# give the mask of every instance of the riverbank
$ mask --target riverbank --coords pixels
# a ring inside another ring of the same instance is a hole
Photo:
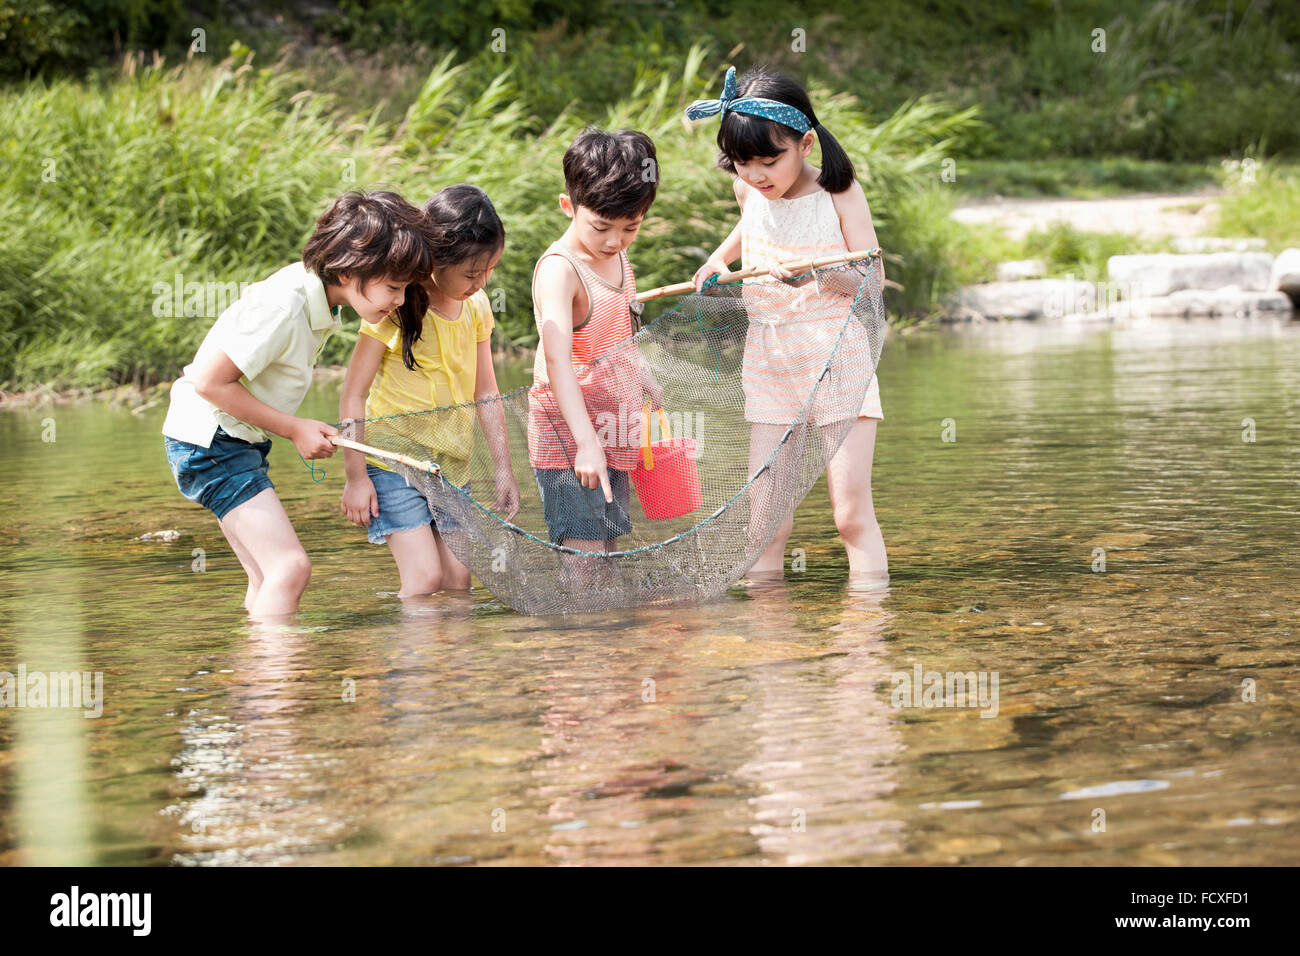
[[[625,35],[582,7],[569,22],[513,22],[504,43],[488,48],[455,32],[484,26],[429,19],[411,7],[384,6],[385,31],[349,15],[306,41],[229,19],[195,52],[186,29],[177,66],[130,52],[38,81],[16,81],[0,90],[0,155],[14,174],[0,184],[0,208],[10,226],[0,238],[0,386],[12,392],[154,383],[175,374],[221,311],[223,290],[258,280],[298,257],[311,224],[330,199],[345,190],[388,186],[421,201],[451,182],[472,181],[489,191],[507,227],[507,249],[491,288],[502,342],[535,345],[529,290],[530,266],[566,223],[556,206],[563,149],[583,125],[637,126],[656,139],[664,185],[633,252],[639,283],[649,287],[688,277],[731,226],[735,212],[710,129],[682,130],[681,109],[693,99],[716,96],[724,68],[765,62],[805,80],[821,120],[856,163],[897,288],[886,292],[892,322],[900,326],[945,317],[957,289],[996,279],[1000,262],[1042,257],[1048,274],[1102,279],[1109,256],[1161,251],[1158,238],[1129,237],[1109,221],[1006,231],[951,219],[952,210],[993,197],[1076,199],[1115,194],[1224,192],[1210,236],[1265,236],[1273,252],[1295,244],[1299,187],[1266,176],[1275,159],[1264,148],[1295,155],[1296,133],[1286,109],[1295,78],[1290,15],[1225,16],[1224,9],[1194,2],[1134,12],[1114,1],[1065,12],[1040,10],[1009,16],[997,5],[943,3],[921,19],[901,3],[882,4],[869,20],[829,8],[774,35],[769,24],[684,3],[670,10],[619,4]],[[323,361],[345,363],[352,344],[345,334],[330,342]],[[1237,196],[1233,183],[1258,174],[1255,197]]]
[[[1058,225],[1085,232],[1121,235],[1152,240],[1206,235],[1216,225],[1223,189],[1206,189],[1194,193],[1144,194],[1098,198],[994,198],[965,203],[954,210],[953,219],[967,225],[992,225],[1004,231],[1013,240],[1025,240],[1032,232],[1044,232]]]
[[[1145,194],[1088,198],[979,198],[952,209],[952,220],[985,236],[991,260],[978,281],[968,283],[946,300],[945,319],[1073,317],[1103,320],[1125,317],[1188,317],[1293,313],[1300,297],[1300,171],[1294,165],[1250,161],[1221,163],[1220,187],[1187,193]]]
[[[243,283],[257,281],[297,258],[317,216],[342,191],[392,187],[420,203],[451,182],[471,181],[488,191],[507,229],[506,255],[489,288],[503,344],[528,347],[536,343],[530,288],[531,265],[568,224],[555,199],[563,190],[562,153],[585,124],[638,127],[654,138],[665,184],[643,226],[633,254],[640,287],[669,284],[690,276],[729,228],[736,212],[710,129],[684,130],[681,111],[693,100],[715,94],[725,62],[695,47],[685,61],[630,90],[604,115],[567,110],[540,130],[516,98],[515,69],[504,63],[486,87],[467,82],[466,64],[445,59],[429,69],[420,94],[396,125],[372,115],[341,114],[291,67],[257,67],[248,53],[218,63],[196,59],[174,68],[136,61],[96,85],[61,81],[0,90],[0,156],[15,174],[0,182],[0,211],[8,212],[0,252],[8,267],[0,276],[0,386],[14,393],[45,386],[60,390],[155,382],[175,374]],[[925,231],[945,213],[907,202],[936,181],[943,159],[974,123],[974,114],[930,99],[905,103],[883,122],[871,123],[862,102],[814,88],[824,121],[871,176],[865,187],[877,213],[879,242],[895,255],[889,274],[904,290],[890,292],[891,313],[909,317],[929,312],[937,286],[930,277],[953,257],[948,246],[933,247]],[[346,333],[330,340],[321,361],[340,365],[349,359],[354,336]],[[47,163],[31,163],[30,143],[41,143]]]
[[[11,392],[0,388],[0,411],[30,410],[95,402],[125,408],[135,415],[141,415],[167,402],[173,382],[169,380],[146,386],[129,384],[99,388],[81,388],[59,389],[44,385],[32,389]],[[316,366],[313,372],[313,384],[343,380],[348,366],[342,365]]]

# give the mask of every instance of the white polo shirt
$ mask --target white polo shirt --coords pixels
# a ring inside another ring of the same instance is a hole
[[[182,376],[172,385],[169,410],[161,431],[165,436],[208,448],[218,426],[233,436],[253,443],[269,439],[266,431],[228,415],[197,394],[193,370],[215,350],[223,352],[243,373],[239,381],[257,399],[282,413],[295,414],[307,394],[318,355],[328,336],[341,328],[341,321],[331,312],[322,281],[299,261],[250,286],[238,301],[223,312],[206,335],[193,361],[184,368]]]

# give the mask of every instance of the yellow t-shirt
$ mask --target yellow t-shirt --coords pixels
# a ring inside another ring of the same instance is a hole
[[[431,309],[426,313],[423,332],[411,349],[418,367],[408,370],[403,362],[401,329],[389,318],[376,325],[362,322],[360,332],[384,343],[386,351],[367,396],[365,418],[371,419],[439,409],[444,410],[383,422],[385,433],[406,434],[414,444],[409,453],[418,458],[430,456],[440,464],[447,479],[463,485],[473,447],[475,409],[469,405],[475,397],[478,343],[489,340],[495,324],[486,291],[481,290],[463,303],[458,317],[450,322]],[[369,463],[391,470],[391,464],[368,458]]]

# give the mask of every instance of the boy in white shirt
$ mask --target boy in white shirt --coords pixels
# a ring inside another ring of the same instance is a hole
[[[255,284],[216,320],[192,361],[172,387],[170,408],[162,429],[169,462],[181,493],[212,511],[249,578],[244,606],[256,621],[294,614],[310,577],[311,564],[266,473],[271,433],[290,439],[305,460],[332,456],[338,431],[326,423],[295,416],[309,388],[316,359],[327,337],[341,327],[337,308],[350,305],[367,323],[376,324],[403,304],[406,285],[428,278],[432,268],[431,239],[422,212],[393,192],[340,196],[319,220],[300,261]]]

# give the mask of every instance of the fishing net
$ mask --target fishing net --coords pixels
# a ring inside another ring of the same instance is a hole
[[[726,284],[713,282],[700,292],[651,302],[637,332],[577,372],[589,414],[615,477],[613,506],[599,490],[584,492],[573,470],[575,443],[548,384],[542,382],[481,402],[368,420],[345,427],[343,437],[409,458],[409,464],[371,458],[401,474],[427,497],[446,545],[500,601],[523,613],[539,615],[699,601],[719,595],[745,575],[815,483],[857,419],[879,358],[886,330],[878,258],[818,269],[782,282],[767,276]],[[520,491],[517,513],[508,507],[507,473]],[[552,526],[548,526],[544,496],[550,497]],[[651,318],[656,302],[668,305]]]

